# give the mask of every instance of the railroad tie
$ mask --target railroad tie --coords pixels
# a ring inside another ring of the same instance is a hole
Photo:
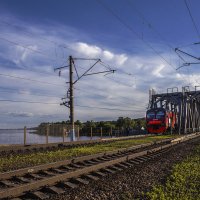
[[[53,169],[53,171],[55,171],[57,173],[65,173],[66,171],[59,169]]]
[[[150,160],[152,158],[148,155],[146,155],[142,157],[146,159],[146,160]]]
[[[54,186],[50,186],[50,187],[45,188],[46,190],[52,192],[50,193],[59,194],[63,194],[65,192],[62,188]]]
[[[81,163],[85,166],[89,166],[93,165],[93,164],[86,162],[88,161],[84,161]]]
[[[15,180],[20,182],[27,183],[31,182],[31,180],[23,177],[15,177]]]
[[[43,173],[49,176],[52,176],[56,174],[49,171],[44,170],[43,172],[42,170]]]
[[[70,167],[78,168],[82,168],[83,167],[77,164],[73,163],[74,164],[70,164]]]
[[[90,160],[86,161],[85,162],[92,165],[94,164],[97,164],[97,162]]]
[[[102,161],[106,161],[111,160],[107,157],[98,158]]]
[[[100,158],[95,158],[94,161],[99,162],[103,161],[99,159]]]
[[[81,183],[85,185],[89,184],[89,181],[85,180],[81,178],[76,178],[75,181]]]
[[[95,164],[96,164],[100,161],[96,161],[95,159],[90,160],[90,163]]]
[[[95,180],[96,181],[100,179],[96,176],[94,176],[89,174],[84,176],[86,176],[86,177],[92,180]]]
[[[109,173],[110,173],[114,174],[116,171],[106,168],[104,169],[101,170],[108,172]]]
[[[37,179],[42,179],[42,177],[37,174],[29,174],[30,177]]]
[[[49,196],[44,193],[39,191],[37,191],[29,193],[31,194],[35,197],[41,200],[43,200],[49,198]]]
[[[74,170],[74,167],[70,167],[69,165],[64,165],[66,166],[61,166],[65,169],[70,170]]]
[[[102,161],[97,158],[96,158],[92,160],[93,162],[98,163]]]
[[[145,161],[139,158],[135,158],[134,160],[140,163],[144,162]]]
[[[0,183],[2,183],[4,185],[8,187],[12,187],[16,185],[16,184],[10,181],[6,180],[4,180],[0,181]]]
[[[132,164],[131,164],[127,161],[125,162],[119,163],[125,165],[127,166],[127,168],[132,166]]]
[[[141,162],[139,162],[135,160],[129,160],[128,162],[132,164],[136,164],[136,165],[140,163]]]
[[[72,188],[73,189],[78,187],[78,185],[70,182],[68,181],[64,182],[62,182],[62,185],[68,188]]]
[[[148,160],[144,157],[139,157],[136,159],[141,160],[141,162],[147,161]]]
[[[128,168],[128,166],[123,164],[124,163],[119,163],[115,165],[118,166],[122,168]]]
[[[123,169],[119,167],[115,166],[111,166],[110,169],[113,169],[117,171],[122,171]]]
[[[106,176],[106,174],[99,171],[95,171],[97,172],[95,172],[93,173],[99,176],[104,177]]]

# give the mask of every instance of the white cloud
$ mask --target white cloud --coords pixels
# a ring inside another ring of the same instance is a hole
[[[81,42],[77,42],[79,43],[76,43],[74,47],[73,47],[76,51],[84,56],[88,56],[90,58],[98,56],[100,56],[100,55],[102,52],[101,48],[98,47],[94,45],[89,45],[85,43]]]
[[[5,114],[12,117],[33,117],[34,116],[33,113],[25,112],[17,111],[15,112],[9,112]]]
[[[112,60],[114,58],[114,54],[111,52],[107,50],[104,50],[103,53],[105,59],[108,60]]]
[[[120,65],[120,66],[124,64],[127,60],[129,58],[124,54],[120,54],[122,55],[117,55],[116,58],[116,63]]]
[[[165,77],[161,74],[162,70],[166,67],[163,65],[159,65],[161,66],[157,66],[156,69],[153,70],[152,74],[156,76],[157,77],[162,77],[160,78]]]
[[[86,56],[90,58],[102,58],[106,61],[110,61],[114,64],[119,66],[123,65],[128,58],[127,55],[123,54],[115,54],[115,53],[108,50],[104,50],[101,48],[95,45],[91,45],[86,43],[80,42],[73,44],[70,46],[77,52],[83,56]]]

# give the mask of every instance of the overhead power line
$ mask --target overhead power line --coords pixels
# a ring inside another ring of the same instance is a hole
[[[16,66],[16,70],[23,70],[33,72],[39,74],[51,76],[55,76],[55,73],[53,73],[42,71],[33,70],[29,68],[30,67],[23,65],[25,64],[20,64],[24,67],[18,66]],[[6,66],[0,66],[0,68],[6,68]]]
[[[157,55],[174,70],[176,73],[176,67],[173,65],[163,56],[150,44],[144,40],[142,36],[141,36],[127,23],[115,12],[108,6],[104,3],[103,4],[102,0],[96,0],[100,5],[112,15],[125,27],[131,32],[138,38],[148,47]],[[181,74],[180,74],[183,78],[184,79],[187,81],[185,77]]]
[[[12,24],[4,20],[1,20],[0,18],[0,22],[9,26],[10,26],[20,29],[20,31],[25,33],[29,35],[35,35],[31,32],[26,30],[22,30],[22,27],[18,25],[14,24]],[[62,44],[59,43],[52,40],[46,38],[42,36],[39,36],[42,40],[47,41],[54,44],[55,45],[59,47],[67,48],[67,49],[71,50],[71,49],[68,45]]]
[[[19,103],[23,103],[36,104],[40,104],[55,105],[59,105],[59,103],[53,102],[52,103],[35,101],[30,101],[14,100],[4,99],[0,99],[0,102],[4,102]],[[126,111],[131,112],[141,112],[137,110],[132,110],[128,109],[130,110],[122,109],[113,108],[101,107],[90,106],[75,104],[77,107],[90,108],[95,109],[106,110],[121,111],[128,112]]]
[[[132,104],[131,105],[135,103],[139,103],[143,102],[140,100],[136,100],[132,98],[134,97],[127,98],[127,96],[122,96],[118,94],[117,93],[116,97],[112,97],[111,99],[116,99],[120,101],[118,102],[125,104],[126,106],[130,104],[130,100]],[[95,95],[99,95],[105,98],[108,98],[104,95],[102,95],[98,93],[94,93],[92,92],[91,94],[91,91],[85,90],[81,88],[82,89],[78,88],[74,88],[75,90],[82,91],[87,94],[88,97],[88,94]],[[121,98],[127,100],[129,101],[122,101],[118,98]],[[103,89],[101,89],[97,88],[99,89],[95,89],[99,91],[99,90],[106,91]]]
[[[98,3],[112,15],[124,26],[130,31],[138,38],[147,46],[156,54],[164,61],[175,70],[177,69],[165,58],[155,49],[154,48],[154,47],[143,39],[131,26],[127,23],[115,12],[109,7],[100,0],[96,0]]]
[[[35,53],[39,54],[43,56],[48,57],[48,59],[52,61],[56,61],[56,59],[51,59],[53,58],[39,50],[36,50],[27,46],[21,44],[10,40],[6,38],[0,37],[0,39],[5,41],[15,46],[19,46],[23,48],[31,51]]]
[[[12,78],[23,80],[34,82],[45,84],[53,85],[58,86],[63,86],[65,85],[51,83],[49,82],[41,81],[33,79],[31,79],[23,77],[16,76],[12,75],[4,74],[0,73],[0,76]]]
[[[136,7],[132,1],[131,0],[127,0],[128,4],[130,5],[132,9],[134,9],[142,21],[146,23],[147,27],[155,32],[160,38],[160,39],[164,41],[165,43],[169,48],[174,50],[174,48],[171,44],[170,45],[167,41],[162,35],[152,24],[144,15],[141,11],[137,8]]]
[[[200,39],[200,33],[198,29],[194,19],[192,15],[192,13],[187,2],[187,0],[184,0],[184,2],[189,14],[193,25],[199,39]]]
[[[51,103],[45,102],[33,101],[29,101],[15,100],[4,99],[0,99],[0,102],[11,102],[15,103],[13,102],[19,103],[23,103],[38,104],[48,104],[55,105],[59,105],[59,103]]]
[[[128,109],[130,110],[122,109],[113,108],[101,107],[89,106],[81,105],[77,105],[79,104],[75,105],[79,107],[90,108],[104,110],[110,110],[119,111],[132,112],[138,112],[133,110]]]
[[[17,91],[14,89],[11,90],[5,89],[0,88],[0,93],[3,93],[1,92],[6,93],[10,93],[14,94],[12,93],[23,95],[37,96],[46,97],[52,97],[61,99],[61,97],[50,95],[48,95],[37,93],[32,94],[34,93],[27,93],[24,91]]]

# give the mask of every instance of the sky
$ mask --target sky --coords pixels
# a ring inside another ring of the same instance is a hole
[[[111,69],[116,70],[114,74],[101,74],[83,77],[74,86],[75,120],[85,121],[90,120],[98,121],[103,120],[115,120],[119,117],[128,117],[135,118],[144,117],[149,101],[149,89],[153,88],[158,93],[166,92],[167,88],[178,87],[180,92],[183,86],[190,86],[191,91],[199,84],[200,72],[198,63],[184,67],[184,63],[197,63],[198,60],[179,52],[179,54],[175,53],[175,48],[199,58],[200,34],[199,14],[200,1],[196,0],[66,0],[0,0],[0,109],[1,113],[0,120],[0,128],[20,128],[24,126],[31,127],[36,126],[42,122],[48,122],[65,121],[69,119],[69,109],[60,105],[68,89],[69,73],[67,68],[61,71],[61,76],[53,69],[68,65],[68,59],[70,55],[74,58],[91,58],[100,59],[104,64],[98,63],[89,73],[94,73]],[[91,60],[74,60],[79,76],[96,62]],[[77,79],[76,72],[73,80]]]

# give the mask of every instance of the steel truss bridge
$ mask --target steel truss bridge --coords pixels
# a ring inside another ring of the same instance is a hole
[[[195,90],[191,92],[189,86],[184,86],[186,87],[182,87],[182,91],[180,92],[179,92],[177,87],[167,89],[167,93],[159,94],[155,94],[155,92],[153,89],[150,95],[149,108],[159,108],[161,107],[174,112],[177,114],[177,127],[179,134],[186,133],[184,134],[188,133],[200,131],[200,89],[198,92],[197,88],[200,87],[200,86],[195,86]]]

